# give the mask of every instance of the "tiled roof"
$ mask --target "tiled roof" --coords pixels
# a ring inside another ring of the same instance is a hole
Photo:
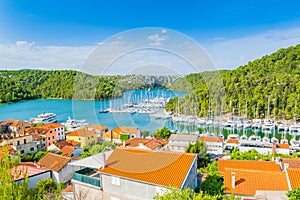
[[[289,168],[288,166],[289,169],[293,168],[297,168],[300,169],[300,158],[282,158],[282,162],[283,164],[285,163],[289,164]]]
[[[86,126],[89,128],[101,130],[105,130],[103,131],[108,130],[108,126],[103,126],[95,124],[91,124],[93,125]]]
[[[294,189],[295,188],[299,188],[300,186],[300,169],[288,169],[288,174],[292,188]]]
[[[6,145],[7,149],[9,153],[16,153],[16,150],[10,145]],[[4,152],[4,147],[2,146],[0,146],[0,152]]]
[[[139,147],[140,143],[141,144],[150,149],[153,150],[160,146],[163,146],[162,142],[159,140],[155,139],[139,138],[132,138],[128,140],[127,140],[125,144],[127,148],[128,147]],[[118,145],[120,146],[124,145],[122,144]]]
[[[198,139],[198,135],[194,134],[185,135],[183,134],[171,134],[170,138],[169,136],[169,141],[179,141],[192,142],[196,142]]]
[[[64,127],[64,125],[55,123],[51,123],[47,124],[44,124],[37,127],[47,128],[56,129],[54,128]]]
[[[65,166],[67,165],[67,164],[71,159],[71,158],[55,154],[51,153],[49,153],[41,159],[37,164],[42,167],[58,172],[59,171]]]
[[[155,136],[154,139],[155,140],[161,143],[163,146],[168,144],[169,143],[168,140],[160,138],[161,137]]]
[[[285,172],[279,172],[263,170],[246,170],[238,169],[226,168],[224,178],[225,193],[230,193],[244,195],[248,195],[252,196],[256,194],[256,190],[266,190],[271,191],[276,190],[285,191],[289,190],[288,184]],[[232,188],[232,173],[235,173],[235,188]]]
[[[118,127],[114,129],[111,131],[119,134],[136,134],[138,130],[138,128],[136,127]]]
[[[64,153],[61,155],[71,157],[71,154],[75,151],[75,147],[71,146],[66,146],[68,145],[64,146],[62,149],[61,148],[59,152],[60,152]]]
[[[172,186],[177,188],[181,188],[192,164],[196,157],[195,154],[180,153],[157,151],[128,150],[118,148],[117,147],[111,155],[107,160],[105,168],[99,169],[99,173],[100,172],[121,177],[140,181],[164,186]]]
[[[206,136],[202,135],[201,137],[200,135],[200,141],[207,142],[223,142],[223,140],[224,139],[213,136]]]
[[[30,163],[22,163],[15,168],[12,168],[10,171],[12,175],[15,175],[14,179],[17,180],[23,179],[24,177],[24,173],[26,172],[28,177],[34,176],[39,174],[44,173],[51,170],[47,169],[41,168],[39,168],[34,165],[35,164],[28,162]]]
[[[218,162],[218,169],[219,173],[224,174],[226,168],[240,169],[251,170],[258,170],[276,172],[280,172],[280,165],[275,163],[276,162],[268,161],[259,161],[241,160],[227,160],[219,159]]]
[[[290,147],[290,145],[288,144],[276,144],[276,148],[280,148],[289,149]]]
[[[73,192],[73,188],[72,185],[70,185],[68,186],[64,189],[61,191],[66,193]]]
[[[30,135],[37,134],[43,134],[43,135],[49,132],[49,131],[53,131],[51,129],[43,127],[30,127],[32,128],[27,128],[24,130],[18,132],[19,135],[32,134]],[[55,133],[55,131],[52,132]]]
[[[88,137],[96,134],[94,134],[94,131],[87,130],[81,129],[79,130],[77,130],[66,135],[67,136],[73,136],[84,137]]]
[[[231,139],[226,140],[226,143],[236,144],[240,144],[239,140],[237,139],[229,138]]]
[[[16,120],[10,119],[2,122],[0,122],[0,125],[10,124],[10,126],[16,127],[31,126],[31,125],[30,123],[19,120]]]
[[[61,149],[65,146],[78,146],[79,144],[79,147],[81,143],[79,142],[74,141],[70,140],[66,141],[67,140],[61,140],[57,142],[56,143],[55,145],[60,149]]]

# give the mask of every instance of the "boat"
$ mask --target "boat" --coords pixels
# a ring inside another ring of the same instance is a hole
[[[30,122],[34,124],[38,124],[41,123],[45,124],[58,122],[57,121],[56,114],[52,113],[48,113],[44,112],[41,114],[37,116],[39,117],[35,118],[30,118]]]
[[[67,132],[71,132],[79,129],[82,127],[90,125],[86,122],[86,120],[85,119],[81,120],[78,120],[72,119],[69,117],[68,116],[68,121],[67,119],[65,123],[61,123],[67,128]]]
[[[274,131],[275,130],[275,126],[274,121],[270,119],[266,119],[264,122],[263,126],[262,124],[262,128],[263,130]]]
[[[262,124],[261,119],[253,119],[253,120],[252,128],[255,129],[261,129],[262,128]]]

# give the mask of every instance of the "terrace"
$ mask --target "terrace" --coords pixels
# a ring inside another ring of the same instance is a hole
[[[80,182],[92,185],[98,187],[100,187],[100,174],[98,174],[96,169],[89,168],[85,168],[78,171],[74,172],[73,171],[73,175],[72,179]]]

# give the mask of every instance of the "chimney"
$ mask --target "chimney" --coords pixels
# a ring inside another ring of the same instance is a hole
[[[283,171],[286,172],[287,172],[287,170],[289,166],[289,164],[288,163],[284,163],[284,167]]]
[[[235,172],[232,172],[231,175],[232,184],[232,188],[235,188]]]
[[[102,168],[105,168],[106,166],[106,156],[104,152],[100,154],[100,161],[101,161],[103,165]]]
[[[274,143],[272,143],[272,154],[276,153],[276,144]]]

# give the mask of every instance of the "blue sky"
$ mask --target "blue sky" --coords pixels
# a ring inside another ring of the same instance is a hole
[[[288,1],[276,0],[270,1],[264,0],[240,1],[206,1],[196,0],[192,1],[134,0],[87,1],[65,0],[0,0],[0,67],[5,68],[42,68],[46,66],[50,68],[75,68],[81,65],[95,47],[99,43],[114,35],[134,28],[151,27],[160,27],[177,31],[190,37],[203,46],[219,68],[234,68],[251,60],[275,51],[279,48],[297,44],[300,40],[300,14],[299,10],[300,2],[295,0]],[[61,51],[68,52],[65,56],[61,56]],[[51,58],[43,58],[46,54]]]

